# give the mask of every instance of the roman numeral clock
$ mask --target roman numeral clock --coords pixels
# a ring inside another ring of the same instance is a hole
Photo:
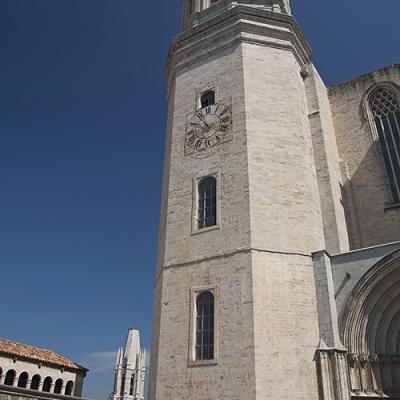
[[[209,155],[205,151],[213,148],[218,145],[226,142],[232,139],[232,116],[231,107],[224,103],[217,103],[197,110],[193,113],[188,114],[186,118],[185,141],[185,155],[196,154]]]

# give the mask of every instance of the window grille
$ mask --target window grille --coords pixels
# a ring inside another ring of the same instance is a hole
[[[392,195],[392,199],[394,203],[400,203],[400,101],[395,91],[387,88],[378,88],[373,94],[370,100],[370,107],[374,120],[378,135]]]
[[[198,229],[201,229],[213,226],[215,226],[217,221],[217,208],[216,183],[216,179],[213,177],[210,177],[203,179],[199,182],[198,193]]]
[[[201,99],[201,108],[209,107],[210,106],[215,104],[215,91],[214,93],[213,89],[202,94]]]
[[[195,347],[196,355],[196,360],[210,360],[214,359],[214,295],[210,292],[204,292],[197,297],[196,306],[196,349]]]

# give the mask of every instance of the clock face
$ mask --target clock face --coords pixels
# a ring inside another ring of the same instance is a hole
[[[205,150],[231,139],[232,117],[230,108],[224,104],[215,104],[198,110],[195,114],[190,116],[186,125],[185,142],[187,153],[192,153],[196,151],[200,151]]]

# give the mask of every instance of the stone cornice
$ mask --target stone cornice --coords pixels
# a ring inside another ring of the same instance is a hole
[[[223,12],[217,16],[190,29],[185,31],[173,39],[169,53],[166,71],[169,89],[176,73],[181,70],[203,60],[220,51],[244,42],[291,51],[297,60],[301,68],[310,63],[311,50],[294,18],[288,15],[266,11],[240,5]]]

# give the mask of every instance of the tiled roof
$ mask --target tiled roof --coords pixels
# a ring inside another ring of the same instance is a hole
[[[67,359],[60,355],[49,350],[39,348],[31,346],[0,338],[0,352],[7,355],[21,357],[35,361],[56,365],[62,367],[78,370],[82,370],[86,371],[85,368]]]

